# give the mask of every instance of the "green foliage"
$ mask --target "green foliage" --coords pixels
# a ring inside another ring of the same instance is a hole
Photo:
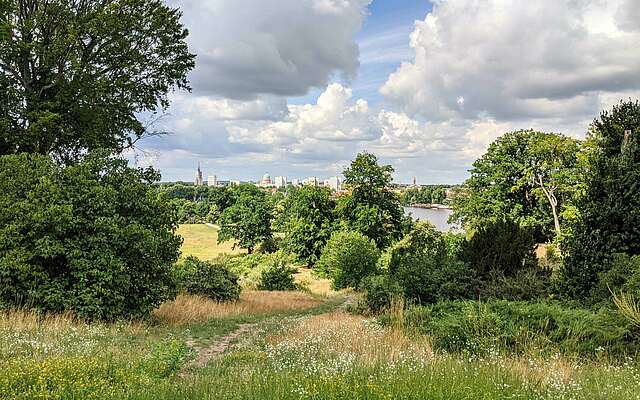
[[[179,288],[183,291],[189,294],[204,296],[217,301],[234,301],[239,299],[241,289],[238,281],[239,279],[237,275],[229,270],[224,264],[216,261],[202,261],[195,257],[189,255],[181,264],[176,267],[179,278]]]
[[[514,275],[506,276],[502,273],[494,273],[479,284],[478,295],[482,300],[495,299],[499,299],[515,301],[524,300],[536,300],[549,298],[552,288],[551,269],[532,266],[531,267],[520,269]]]
[[[175,199],[170,201],[177,211],[178,224],[195,224],[204,222],[208,216],[209,210],[205,202],[196,202],[180,199]]]
[[[151,133],[137,117],[168,106],[168,93],[175,88],[188,90],[187,75],[194,66],[194,55],[189,53],[186,41],[188,33],[180,22],[181,12],[158,0],[71,1],[63,0],[36,1],[5,0],[0,5],[0,90],[3,100],[0,104],[0,132],[0,154],[27,152],[54,156],[65,161],[80,159],[87,150],[102,149],[118,151],[131,146],[140,138]]]
[[[611,268],[615,253],[624,253],[631,256],[640,255],[640,190],[640,102],[626,101],[614,106],[611,111],[605,111],[592,124],[587,140],[585,153],[586,165],[585,190],[578,203],[581,216],[572,237],[568,239],[563,248],[567,255],[561,274],[559,289],[562,294],[577,299],[589,299],[598,283],[598,276]],[[632,131],[630,135],[625,135],[626,130]]]
[[[618,313],[608,309],[593,311],[586,309],[568,307],[559,303],[498,301],[483,303],[468,301],[456,301],[439,303],[429,307],[416,307],[405,312],[407,322],[417,325],[422,332],[433,336],[436,348],[448,351],[460,351],[475,354],[484,354],[505,351],[512,351],[517,353],[542,352],[549,354],[560,351],[566,354],[575,354],[594,356],[605,349],[613,356],[633,355],[640,350],[638,338],[631,323]]]
[[[466,242],[466,238],[464,234],[457,233],[451,232],[447,232],[442,234],[448,256],[453,259],[460,259],[462,256]]]
[[[480,228],[487,223],[501,219],[511,219],[519,225],[531,229],[539,241],[545,242],[559,234],[555,231],[554,214],[565,231],[564,220],[572,216],[572,201],[578,186],[579,177],[578,160],[579,142],[563,135],[530,131],[517,131],[507,133],[492,143],[486,153],[474,163],[470,178],[457,190],[452,203],[454,210],[453,218],[462,222],[466,229],[472,230]]]
[[[403,192],[401,196],[401,201],[403,205],[422,204],[446,204],[447,195],[446,197],[447,191],[451,186],[439,185],[426,185],[428,186],[414,187],[410,187]]]
[[[391,189],[393,168],[389,165],[380,166],[375,155],[368,153],[360,153],[344,172],[345,179],[344,186],[351,191],[351,195],[341,197],[338,202],[337,213],[348,230],[359,232],[373,240],[380,249],[386,248],[391,242],[402,237],[404,214],[398,197]]]
[[[423,303],[432,303],[446,299],[468,298],[472,294],[475,283],[473,271],[463,262],[449,256],[447,249],[447,244],[442,234],[435,229],[431,224],[422,222],[417,224],[412,231],[388,250],[388,272],[391,278],[398,283],[407,299]]]
[[[294,274],[297,272],[297,269],[289,264],[287,259],[281,258],[277,258],[270,267],[262,272],[258,286],[258,290],[284,291],[295,290],[299,287],[295,282]]]
[[[113,319],[145,316],[174,293],[171,266],[178,258],[181,239],[172,232],[176,227],[176,217],[170,204],[153,190],[150,183],[160,178],[157,171],[128,168],[126,160],[105,157],[94,154],[86,156],[84,162],[64,168],[41,156],[18,155],[0,156],[0,272],[0,304],[5,306],[26,307],[52,312],[71,311],[81,317],[91,319]]]
[[[474,233],[472,237],[464,246],[462,259],[470,264],[480,277],[485,279],[493,275],[513,276],[521,270],[535,267],[537,263],[535,252],[536,242],[530,231],[511,221],[503,220],[495,222],[488,222]]]
[[[368,310],[374,312],[379,312],[389,307],[391,303],[392,299],[403,297],[403,292],[402,287],[392,278],[388,274],[365,277],[361,282],[360,289],[364,291],[363,306]]]
[[[373,241],[357,232],[343,231],[338,231],[333,234],[327,243],[316,266],[317,272],[332,279],[332,285],[335,289],[352,288],[357,288],[364,277],[372,275],[376,272],[376,266],[379,253]]]
[[[273,253],[255,253],[241,256],[227,257],[221,257],[219,260],[220,263],[224,263],[228,268],[240,277],[241,287],[249,289],[257,289],[261,282],[263,273],[275,265],[282,263],[286,265],[290,265],[292,260],[290,256],[282,251],[277,251]]]
[[[598,284],[594,289],[592,296],[595,301],[603,301],[608,302],[611,298],[613,293],[618,293],[622,292],[640,299],[640,256],[635,256],[631,257],[625,254],[617,254],[612,257],[611,268],[606,271],[601,272],[598,277]]]
[[[331,198],[330,189],[310,186],[305,186],[299,189],[292,190],[282,204],[282,212],[279,217],[279,225],[286,236],[282,247],[297,256],[297,260],[311,266],[317,262],[325,245],[334,229],[334,202]]]
[[[234,201],[232,205],[224,210],[219,219],[220,229],[218,239],[219,243],[229,240],[235,240],[240,248],[246,248],[250,254],[256,246],[272,237],[271,222],[273,210],[272,205],[268,200],[265,193],[258,188],[252,185],[243,185],[233,189],[233,195]]]

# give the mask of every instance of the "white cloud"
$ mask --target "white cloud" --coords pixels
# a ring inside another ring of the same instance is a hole
[[[620,98],[640,87],[640,52],[635,50],[640,40],[638,17],[640,3],[636,0],[615,1],[603,0],[581,0],[567,1],[547,0],[508,2],[499,0],[443,1],[438,0],[424,21],[417,21],[410,39],[415,55],[413,62],[403,64],[389,78],[381,89],[382,94],[411,114],[419,114],[431,120],[463,119],[472,120],[485,118],[506,121],[569,117],[575,119],[593,118],[600,109],[603,95],[615,94]]]
[[[295,105],[289,105],[288,116],[280,121],[264,121],[235,123],[231,122],[227,123],[227,128],[230,142],[234,143],[272,145],[301,145],[306,140],[313,139],[320,142],[332,141],[337,142],[364,141],[372,139],[379,135],[376,117],[369,112],[369,104],[364,100],[359,98],[356,102],[351,101],[352,91],[334,82],[318,97],[317,104]]]
[[[362,25],[370,0],[171,0],[172,4],[181,8],[184,12],[183,20],[190,31],[189,39],[191,50],[197,53],[197,67],[190,77],[195,91],[237,99],[251,99],[260,94],[272,94],[284,96],[303,95],[312,87],[324,87],[332,75],[339,72],[347,79],[355,77],[358,67],[358,47],[353,38]]]

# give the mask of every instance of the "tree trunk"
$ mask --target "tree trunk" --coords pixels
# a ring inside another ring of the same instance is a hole
[[[554,225],[556,236],[560,236],[561,230],[558,213],[557,211],[558,201],[554,193],[554,189],[548,188],[545,186],[541,176],[538,176],[538,182],[548,200],[551,207],[554,220]]]

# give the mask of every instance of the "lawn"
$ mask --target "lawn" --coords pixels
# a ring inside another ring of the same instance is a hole
[[[238,248],[233,249],[233,242],[229,241],[218,244],[218,228],[212,225],[200,224],[185,224],[179,226],[177,233],[185,239],[182,248],[182,257],[184,257],[192,255],[204,260],[212,259],[221,254],[240,254],[246,252]]]

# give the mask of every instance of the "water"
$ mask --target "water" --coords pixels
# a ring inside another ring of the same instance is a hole
[[[449,216],[454,212],[449,209],[429,209],[410,207],[404,207],[405,215],[411,215],[416,220],[429,221],[435,226],[438,231],[447,232],[451,230],[458,230],[458,226],[453,224],[449,224],[448,221]]]

